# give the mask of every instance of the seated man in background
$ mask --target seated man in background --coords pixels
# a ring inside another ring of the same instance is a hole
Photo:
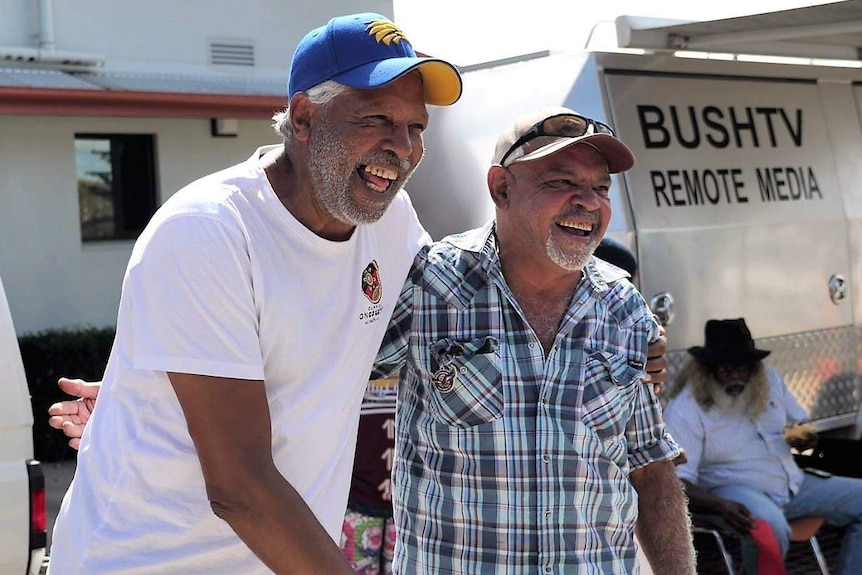
[[[705,346],[688,348],[691,358],[674,379],[669,390],[670,401],[664,413],[668,430],[686,453],[687,460],[676,468],[688,495],[692,511],[719,516],[732,530],[748,535],[757,519],[765,521],[776,538],[782,557],[787,553],[790,534],[789,519],[810,516],[824,517],[829,524],[847,527],[840,553],[839,574],[857,573],[862,563],[862,480],[807,473],[798,467],[791,453],[791,446],[803,449],[812,446],[816,436],[812,426],[802,424],[808,415],[787,388],[779,372],[762,361],[770,351],[757,349],[744,319],[708,320],[705,329]],[[757,550],[752,538],[742,537],[743,563],[756,566]]]

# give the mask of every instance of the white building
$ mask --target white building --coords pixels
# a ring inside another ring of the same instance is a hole
[[[202,175],[244,160],[256,146],[279,141],[269,124],[273,112],[284,107],[288,66],[297,42],[308,31],[338,14],[367,10],[393,17],[392,0],[365,0],[360,7],[341,0],[209,0],[118,2],[111,0],[0,0],[0,269],[18,334],[50,328],[115,325],[123,273],[137,233],[156,207],[179,188]]]

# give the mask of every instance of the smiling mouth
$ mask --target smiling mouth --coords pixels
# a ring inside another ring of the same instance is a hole
[[[398,176],[398,172],[394,170],[381,166],[373,165],[369,165],[360,166],[357,171],[360,177],[369,189],[377,193],[381,194],[387,191],[392,183]]]
[[[744,390],[745,386],[741,384],[731,384],[724,387],[724,390],[726,394],[732,397],[736,397],[740,395]]]
[[[595,224],[563,219],[563,220],[556,222],[556,225],[568,234],[584,237],[590,236],[593,232]]]

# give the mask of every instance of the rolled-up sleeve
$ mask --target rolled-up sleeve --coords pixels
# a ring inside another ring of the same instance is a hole
[[[653,462],[673,459],[681,452],[672,437],[666,432],[661,405],[651,385],[644,384],[641,377],[636,381],[632,396],[633,406],[632,414],[626,426],[626,435],[629,463],[634,470]],[[642,355],[645,365],[647,353],[647,342],[653,342],[658,336],[659,328],[644,302],[640,307],[632,333],[634,340],[630,342],[630,347],[635,350],[644,350],[637,355]]]
[[[629,462],[634,470],[657,461],[671,460],[677,457],[681,452],[680,448],[672,436],[667,430],[663,417],[661,406],[653,390],[651,385],[646,385],[639,381],[635,393],[635,405],[633,415],[627,426],[626,435],[629,447]]]

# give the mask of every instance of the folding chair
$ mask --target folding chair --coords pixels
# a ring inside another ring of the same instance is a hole
[[[825,521],[823,517],[802,517],[787,521],[791,529],[790,542],[808,542],[816,559],[821,575],[830,575],[827,563],[816,537],[816,533]],[[693,533],[711,536],[715,542],[726,568],[728,575],[736,575],[731,554],[728,551],[723,539],[724,533],[716,527],[703,515],[692,514]]]
[[[724,543],[722,535],[718,528],[712,525],[707,521],[696,515],[692,515],[692,530],[693,534],[701,534],[711,536],[715,542],[725,566],[728,575],[736,575],[733,564],[733,560]]]
[[[816,537],[816,533],[825,521],[824,517],[802,517],[787,521],[791,528],[790,540],[793,542],[808,542],[816,559],[819,568],[822,575],[829,575],[829,569]]]

